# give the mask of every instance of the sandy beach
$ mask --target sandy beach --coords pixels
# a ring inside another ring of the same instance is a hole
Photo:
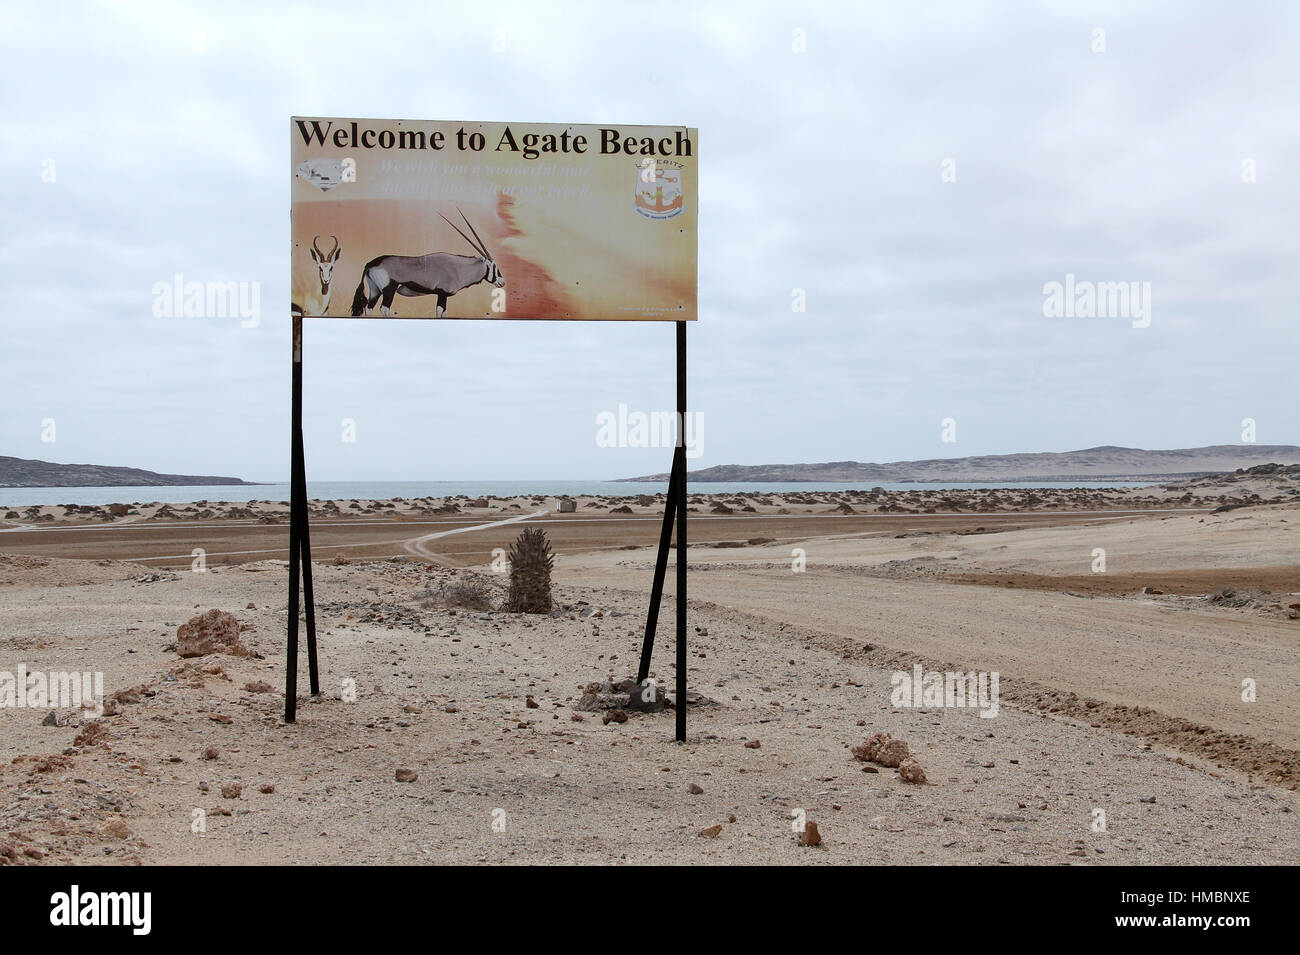
[[[312,502],[322,695],[308,697],[303,657],[298,723],[283,723],[286,522],[283,505],[210,503],[0,512],[0,641],[8,670],[102,672],[107,705],[100,719],[71,709],[12,707],[0,712],[0,861],[10,864],[557,862],[1012,864],[1291,863],[1300,849],[1296,794],[1300,783],[1300,570],[1292,541],[1300,513],[1296,468],[1134,489],[691,494],[690,611],[688,742],[673,744],[673,711],[609,713],[589,691],[636,674],[663,499],[580,499],[563,515],[555,498]],[[556,547],[555,611],[535,616],[457,606],[458,584],[475,581],[499,608],[508,580],[490,562],[526,526],[542,526]],[[894,674],[938,671],[999,673],[997,716],[970,708],[894,706]],[[212,608],[234,614],[246,653],[179,657],[177,628]],[[876,732],[904,740],[927,780],[920,785],[851,752]],[[652,676],[673,687],[674,601],[664,600]],[[814,820],[821,845],[802,846],[798,826]],[[206,571],[192,572],[194,547],[204,549]]]

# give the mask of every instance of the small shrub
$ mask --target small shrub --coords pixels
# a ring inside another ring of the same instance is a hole
[[[462,579],[451,582],[443,588],[443,596],[444,606],[452,608],[474,610],[488,610],[492,608],[492,600],[489,591],[481,581],[474,579]]]
[[[492,610],[492,597],[487,587],[479,579],[465,578],[440,585],[437,591],[426,589],[416,596],[420,601],[420,607],[424,610],[450,608],[472,610]]]

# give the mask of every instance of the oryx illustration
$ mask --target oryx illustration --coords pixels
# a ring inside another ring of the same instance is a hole
[[[439,251],[421,256],[381,255],[366,264],[353,299],[351,315],[356,316],[366,314],[382,299],[381,311],[384,316],[396,315],[390,311],[395,295],[415,296],[432,294],[437,296],[436,316],[440,318],[444,315],[447,299],[461,290],[481,282],[487,282],[499,288],[505,287],[505,279],[490,253],[464,214],[457,209],[474,239],[470,238],[444,215],[438,214],[476,250],[477,257]]]
[[[310,311],[294,302],[291,307],[292,314],[301,315],[324,316],[328,310],[331,294],[332,269],[342,254],[337,237],[332,235],[333,247],[329,253],[322,252],[318,246],[319,234],[313,238],[310,254],[318,268],[320,285],[320,295],[318,300],[309,302]]]

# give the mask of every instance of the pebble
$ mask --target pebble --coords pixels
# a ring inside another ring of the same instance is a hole
[[[822,841],[817,824],[810,820],[805,823],[804,829],[800,837],[800,845],[808,847],[820,845]]]

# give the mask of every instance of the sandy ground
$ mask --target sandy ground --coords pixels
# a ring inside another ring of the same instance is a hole
[[[976,532],[965,520],[917,529],[863,530],[691,550],[690,685],[710,702],[688,708],[689,742],[673,744],[673,710],[610,722],[579,708],[584,684],[635,673],[654,548],[629,549],[607,530],[605,545],[565,553],[556,564],[556,613],[531,616],[447,608],[439,588],[458,579],[481,579],[499,604],[506,576],[437,559],[439,538],[425,542],[430,556],[315,564],[323,695],[302,698],[297,725],[283,724],[284,562],[259,558],[194,573],[108,560],[0,556],[0,669],[99,670],[120,712],[91,722],[68,710],[0,709],[0,860],[16,863],[175,862],[560,862],[1106,864],[1294,863],[1300,848],[1296,787],[1300,782],[1300,624],[1289,605],[1300,598],[1292,529],[1300,508],[1277,504],[1228,510],[1086,517]],[[964,708],[905,709],[891,705],[891,674],[913,668],[1000,671],[1001,707],[993,719]],[[256,657],[212,655],[182,661],[174,650],[178,625],[210,607],[234,612]],[[880,730],[905,740],[929,777],[923,786],[854,759],[848,749]],[[664,602],[653,675],[672,688],[673,600]],[[445,538],[487,536],[494,547],[510,542],[520,528],[509,524]],[[815,820],[824,843],[802,847],[791,824]],[[1243,678],[1257,681],[1257,701],[1241,701]],[[1093,574],[1094,549],[1106,550],[1107,570]],[[414,782],[396,782],[396,769],[415,770]],[[1113,581],[1085,591],[1075,581]]]

